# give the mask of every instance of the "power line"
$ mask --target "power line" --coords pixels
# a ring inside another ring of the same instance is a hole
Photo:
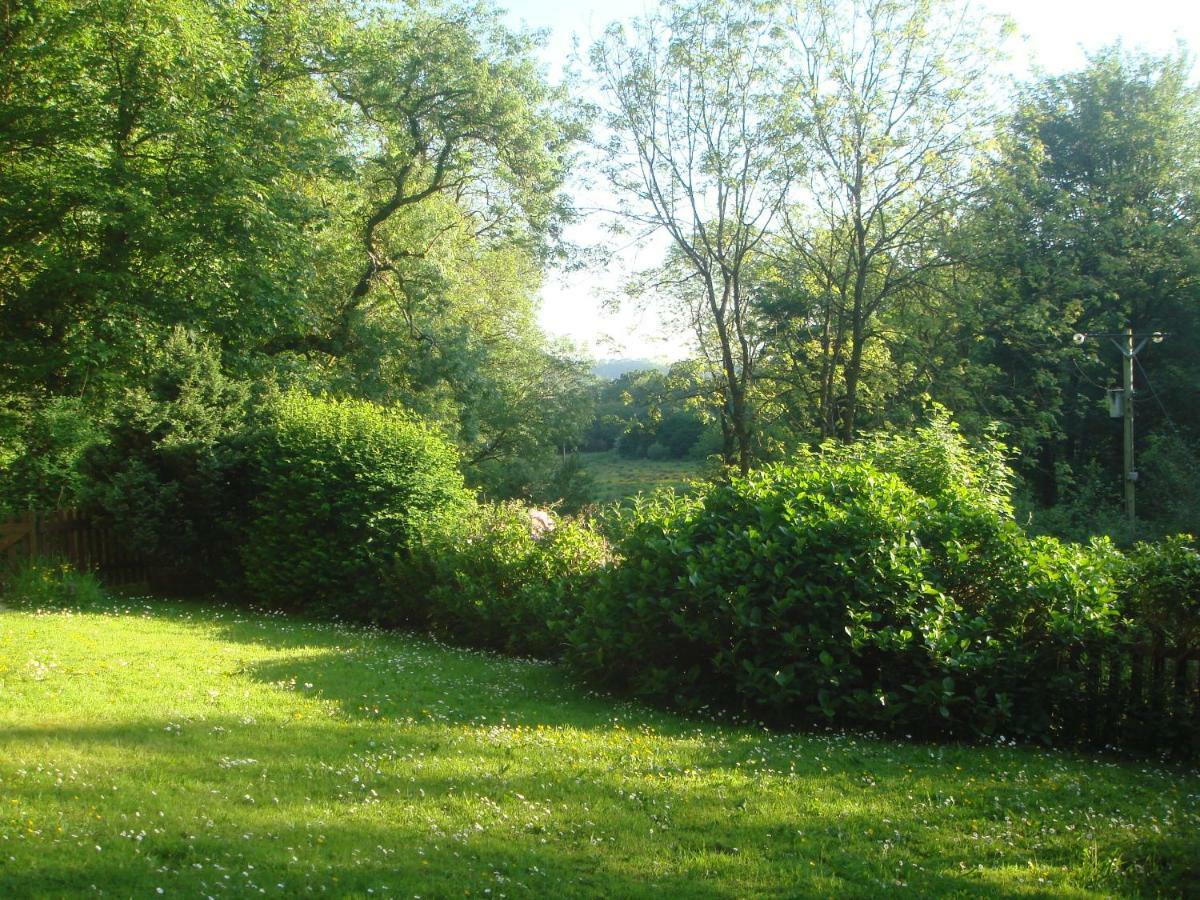
[[[1146,367],[1140,363],[1142,361],[1134,356],[1133,360],[1141,373],[1141,378],[1146,384],[1147,388],[1150,388],[1150,396],[1154,397],[1154,402],[1158,403],[1158,407],[1163,413],[1163,417],[1174,432],[1176,437],[1182,439],[1183,443],[1188,449],[1188,455],[1196,458],[1187,442],[1187,439],[1183,437],[1183,430],[1179,426],[1175,424],[1175,420],[1171,418],[1171,414],[1167,412],[1162,400],[1159,400],[1158,393],[1146,372]]]
[[[1100,383],[1094,380],[1088,375],[1083,370],[1075,356],[1071,356],[1070,358],[1082,379],[1093,387],[1103,390],[1107,390],[1109,386]]]

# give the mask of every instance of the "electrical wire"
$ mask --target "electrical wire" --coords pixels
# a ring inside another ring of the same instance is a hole
[[[1135,355],[1133,359],[1142,374],[1143,380],[1167,422],[1178,437],[1183,438],[1181,430],[1174,421],[1163,403],[1149,378],[1147,373],[1139,358]]]
[[[1088,375],[1087,375],[1079,364],[1078,360],[1075,355],[1071,355],[1071,359],[1081,378],[1093,387],[1103,390],[1108,390],[1110,386],[1107,386],[1095,381]]]

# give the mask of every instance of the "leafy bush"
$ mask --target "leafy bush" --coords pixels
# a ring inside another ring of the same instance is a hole
[[[546,623],[556,616],[561,592],[570,591],[572,580],[589,575],[606,560],[606,541],[580,521],[562,518],[554,530],[534,538],[527,509],[520,503],[482,505],[431,541],[424,549],[429,559],[428,617],[434,630],[458,642],[526,655],[553,656],[558,648],[558,640]]]
[[[671,451],[665,444],[656,441],[647,446],[645,454],[647,459],[654,461],[663,461],[671,458]]]
[[[1181,534],[1169,537],[1154,543],[1139,543],[1127,554],[1127,563],[1122,573],[1122,585],[1127,611],[1138,624],[1151,631],[1173,649],[1184,651],[1200,648],[1200,547],[1193,536]]]
[[[0,518],[29,509],[47,510],[72,505],[77,501],[85,479],[79,470],[79,458],[98,436],[98,429],[86,404],[76,398],[58,397],[39,403],[18,405],[0,419]]]
[[[657,427],[656,443],[664,447],[666,458],[681,459],[686,457],[699,440],[705,429],[704,423],[698,414],[690,410],[681,410],[666,415]],[[648,457],[653,446],[647,450]]]
[[[636,507],[623,524],[626,533],[615,548],[621,563],[602,573],[579,609],[579,621],[569,632],[572,659],[587,671],[639,693],[696,705],[715,700],[790,721],[821,715],[834,716],[849,705],[863,702],[878,673],[872,656],[913,642],[913,611],[922,593],[920,568],[924,553],[913,530],[922,500],[895,478],[860,462],[803,468],[778,466],[729,483],[691,501],[662,495]]]
[[[80,468],[87,480],[80,492],[81,502],[91,509],[155,571],[168,578],[171,589],[208,588],[221,579],[233,579],[236,574],[238,527],[245,484],[239,437],[248,416],[249,387],[223,373],[219,352],[214,343],[177,328],[154,353],[145,386],[130,391],[119,401],[101,439],[84,454]]]
[[[421,604],[417,585],[384,588],[399,559],[408,555],[443,518],[455,518],[470,504],[453,446],[431,426],[403,412],[360,401],[319,398],[292,392],[274,401],[248,444],[255,490],[241,554],[247,585],[259,600],[281,607],[388,623],[402,621]]]
[[[957,482],[945,473],[976,464],[960,453],[956,438],[917,455],[891,454],[901,441],[879,442],[855,454],[840,451],[762,470],[689,500],[660,495],[609,522],[617,562],[599,573],[565,622],[569,658],[582,670],[614,687],[692,707],[715,704],[783,724],[823,721],[928,734],[1049,733],[1054,712],[1068,702],[1079,673],[1063,667],[1072,649],[1113,634],[1118,618],[1111,546],[1071,546],[1046,538],[1030,541],[1006,514],[1004,479],[985,472]],[[918,489],[855,455],[895,462]]]
[[[103,599],[103,589],[94,575],[79,571],[67,562],[48,559],[39,559],[19,566],[8,573],[0,582],[0,595],[6,603],[33,608],[68,607],[84,607]]]
[[[990,433],[973,442],[964,437],[946,409],[936,405],[932,408],[929,423],[909,432],[868,434],[850,445],[830,444],[822,448],[821,459],[863,461],[897,476],[920,495],[937,500],[962,500],[981,511],[1011,518],[1013,510],[1012,499],[1014,481],[1007,447]]]

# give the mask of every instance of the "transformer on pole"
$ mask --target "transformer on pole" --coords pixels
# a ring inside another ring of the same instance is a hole
[[[1127,327],[1124,332],[1106,333],[1076,333],[1072,340],[1078,345],[1083,345],[1088,338],[1109,337],[1123,356],[1123,388],[1109,388],[1108,399],[1110,418],[1123,418],[1123,480],[1125,509],[1128,522],[1130,541],[1136,537],[1136,508],[1135,487],[1138,477],[1134,457],[1134,405],[1133,366],[1138,353],[1151,341],[1158,344],[1167,336],[1163,331],[1144,334],[1135,334],[1132,327]],[[1135,346],[1135,338],[1141,339]]]

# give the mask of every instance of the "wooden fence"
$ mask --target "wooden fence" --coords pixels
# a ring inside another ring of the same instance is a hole
[[[65,559],[79,569],[96,573],[111,585],[131,584],[145,581],[147,576],[146,566],[126,544],[118,539],[110,528],[99,525],[78,510],[62,509],[51,512],[30,511],[17,518],[0,523],[0,565],[10,566],[41,557]]]
[[[1115,746],[1155,753],[1189,756],[1200,756],[1200,653],[1195,649],[1172,648],[1161,638],[1076,652],[1063,661],[1057,677],[1071,680],[1074,689],[1059,694],[1063,701],[1054,714],[1057,732],[1063,742],[1095,747]]]

